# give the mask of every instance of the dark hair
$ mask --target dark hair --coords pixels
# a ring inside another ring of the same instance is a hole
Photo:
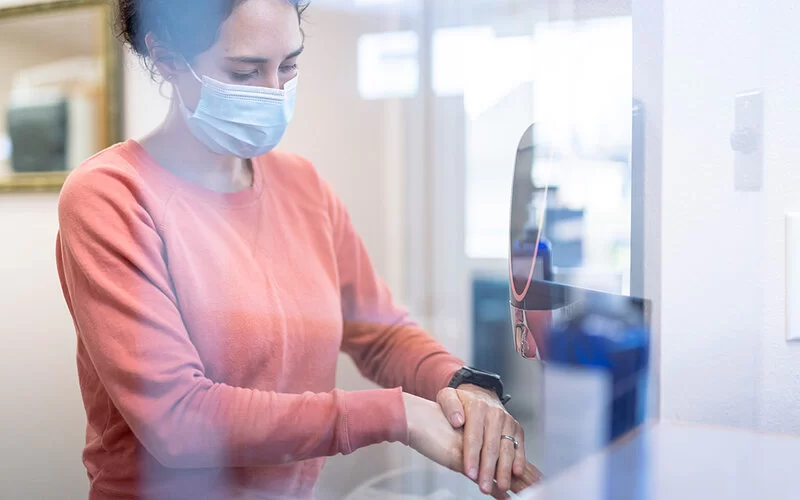
[[[142,58],[152,75],[156,75],[155,67],[149,56],[149,52],[145,42],[146,35],[152,32],[161,44],[182,56],[185,60],[190,62],[199,54],[206,51],[217,41],[221,25],[232,13],[235,7],[247,0],[118,0],[117,36]],[[305,0],[284,0],[295,6],[300,21],[309,2]]]

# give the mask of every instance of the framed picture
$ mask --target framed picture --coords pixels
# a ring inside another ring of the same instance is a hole
[[[0,192],[60,189],[69,172],[93,154],[120,140],[121,126],[121,52],[111,30],[112,9],[106,0],[58,0],[0,8]]]

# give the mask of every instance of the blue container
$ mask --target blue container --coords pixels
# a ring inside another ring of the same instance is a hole
[[[627,297],[588,291],[575,291],[568,295],[565,306],[553,312],[553,321],[545,336],[543,410],[547,473],[554,474],[576,463],[640,426],[647,419],[647,388],[649,357],[649,334],[641,301]]]
[[[553,281],[552,245],[548,240],[541,238],[538,243],[538,251],[534,251],[537,247],[536,241],[526,240],[516,241],[512,242],[511,253],[512,274],[517,290],[521,291],[525,286],[530,275],[530,268],[535,254],[536,260],[532,277],[533,280]]]
[[[548,333],[546,343],[548,347],[546,361],[566,367],[602,369],[610,376],[612,398],[609,402],[610,424],[608,431],[608,442],[615,440],[643,423],[647,414],[647,379],[649,360],[649,334],[640,312],[627,297],[595,294],[590,294],[580,301],[574,316],[554,324]]]

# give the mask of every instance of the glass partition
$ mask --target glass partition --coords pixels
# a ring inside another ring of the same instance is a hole
[[[527,0],[450,0],[388,1],[322,0],[309,11],[307,55],[324,60],[325,68],[341,67],[347,70],[331,83],[328,73],[319,73],[320,93],[330,84],[343,85],[338,104],[322,99],[298,108],[297,127],[287,135],[286,147],[317,159],[324,174],[327,165],[347,165],[351,174],[374,187],[362,190],[338,169],[330,168],[334,185],[351,208],[353,216],[378,268],[417,320],[453,351],[475,366],[502,374],[513,399],[508,408],[529,432],[529,453],[534,461],[542,455],[537,447],[539,366],[516,353],[515,326],[509,314],[509,254],[515,254],[514,241],[523,243],[539,234],[528,222],[544,216],[542,239],[551,246],[549,267],[533,267],[535,280],[625,295],[631,288],[631,200],[633,192],[631,158],[631,14],[628,2],[584,1],[531,2]],[[330,461],[320,491],[335,492],[393,466],[422,466],[412,458],[366,450]],[[356,118],[318,138],[296,131],[318,129],[320,109],[327,116]],[[353,31],[337,37],[342,49],[314,46],[333,32],[330,22]],[[415,475],[416,491],[435,486],[437,473]],[[520,149],[531,169],[514,173],[522,135],[530,142]],[[356,373],[344,366],[343,385],[355,384]],[[542,342],[527,343],[527,357],[535,359]],[[306,83],[320,70],[308,62],[303,70]],[[523,182],[529,193],[512,199],[512,190]],[[398,492],[410,485],[383,480]],[[459,497],[481,496],[474,490],[459,490]],[[337,143],[360,146],[330,149],[322,146]]]

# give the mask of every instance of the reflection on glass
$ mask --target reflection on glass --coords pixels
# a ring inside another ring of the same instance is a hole
[[[533,176],[535,156],[534,126],[532,124],[524,133],[517,148],[513,182],[510,224],[510,282],[512,301],[512,315],[516,350],[526,359],[539,359],[543,353],[543,336],[549,326],[552,312],[546,306],[540,310],[527,310],[523,306],[527,295],[532,292],[531,285],[544,280],[549,281],[553,280],[552,271],[551,249],[548,242],[542,239],[542,228],[545,218],[548,190],[546,185],[537,187]]]
[[[462,39],[470,35],[473,45],[479,45],[503,70],[501,78],[496,72],[469,73],[463,88],[467,114],[467,200],[465,253],[473,259],[504,259],[508,253],[506,200],[511,189],[511,173],[504,174],[502,169],[513,164],[514,142],[531,122],[537,123],[537,168],[532,174],[537,185],[549,187],[548,219],[544,225],[547,239],[553,246],[553,264],[556,281],[626,294],[629,286],[630,222],[631,73],[631,18],[622,16],[568,21],[541,21],[534,24],[532,31],[512,33],[488,29],[488,34],[478,26],[459,32]],[[469,47],[470,40],[465,39],[461,45]]]
[[[541,152],[548,153],[549,145],[542,145],[537,139],[538,127],[531,125],[524,133],[518,144],[514,171],[510,221],[509,277],[514,344],[517,352],[527,359],[547,359],[547,333],[551,328],[568,322],[581,312],[586,301],[620,296],[558,282],[560,277],[555,263],[565,258],[559,252],[569,252],[569,246],[554,244],[551,238],[569,234],[569,230],[554,231],[552,227],[561,221],[552,213],[561,214],[558,186],[552,183],[562,165],[553,160],[552,149],[548,159]],[[638,315],[640,324],[645,324],[645,301],[638,299],[626,299]],[[594,177],[586,176],[582,182],[591,191]],[[577,230],[572,236],[582,237]],[[613,192],[605,195],[615,196]]]

